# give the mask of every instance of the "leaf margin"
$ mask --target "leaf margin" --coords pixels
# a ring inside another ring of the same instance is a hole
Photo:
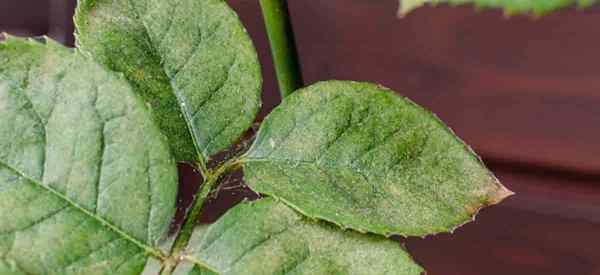
[[[66,195],[43,183],[17,168],[0,160],[0,167],[3,167],[17,176],[61,201],[67,204],[66,208],[71,208],[89,218],[103,227],[114,233],[144,252],[145,260],[154,259],[162,261],[166,259],[163,249],[157,245],[156,247],[151,244],[153,243],[157,244],[166,238],[170,225],[175,213],[175,205],[172,206],[172,215],[164,225],[162,235],[158,236],[154,239],[149,239],[145,241],[139,239],[100,215],[93,213],[70,198]],[[22,37],[9,34],[5,32],[0,32],[0,51],[5,47],[12,47],[16,49],[20,48],[31,47],[35,50],[50,51],[55,51],[54,54],[68,56],[71,60],[64,63],[79,61],[84,61],[83,65],[92,67],[109,76],[110,78],[123,83],[129,87],[128,82],[121,73],[108,70],[83,55],[75,49],[68,48],[51,38],[45,35],[33,38],[31,37]],[[158,135],[156,139],[161,141],[167,149],[169,147],[165,137],[156,123],[151,117],[144,105],[143,100],[135,93],[132,90],[130,95],[139,109],[146,113],[148,123],[154,127]],[[170,153],[166,161],[172,163],[175,167],[175,161]],[[10,81],[5,79],[0,79],[0,81]],[[4,264],[11,264],[10,260]],[[172,202],[176,202],[175,197]],[[173,171],[177,170],[173,167]],[[0,259],[0,264],[3,263]]]
[[[426,236],[449,232],[451,233],[468,223],[474,221],[479,213],[483,208],[497,204],[516,193],[503,186],[491,170],[489,170],[479,155],[464,141],[434,113],[409,99],[388,88],[381,85],[367,82],[363,82],[342,80],[328,80],[326,81],[320,81],[296,91],[290,96],[285,98],[283,103],[278,106],[264,119],[253,143],[246,153],[240,157],[240,161],[244,169],[244,179],[250,189],[281,201],[296,211],[307,217],[318,220],[322,220],[335,225],[345,230],[350,229],[363,233],[369,233],[382,235],[388,237],[399,235],[404,237],[415,236]],[[490,184],[498,188],[491,193],[486,193],[486,201],[482,202],[476,207],[469,208],[469,214],[470,218],[456,224],[450,228],[446,228],[425,234],[409,234],[393,231],[379,231],[370,229],[368,227],[359,227],[350,225],[318,213],[312,213],[307,209],[312,207],[304,207],[297,204],[288,199],[283,195],[256,189],[248,178],[248,165],[261,160],[254,160],[249,156],[258,145],[263,131],[267,131],[270,123],[269,118],[281,109],[285,102],[292,100],[297,97],[303,96],[303,92],[307,92],[318,93],[318,91],[309,91],[321,85],[326,85],[331,84],[363,85],[374,89],[378,89],[393,96],[398,97],[403,100],[408,104],[422,111],[438,123],[463,146],[466,152],[478,162],[488,175],[492,181]]]
[[[412,12],[417,9],[428,5],[434,7],[441,5],[448,5],[453,7],[466,5],[473,6],[475,10],[492,9],[499,9],[503,10],[505,16],[509,17],[514,15],[529,14],[536,18],[549,14],[568,7],[573,6],[579,10],[587,8],[599,3],[600,1],[596,0],[571,0],[560,2],[552,0],[556,2],[551,5],[537,5],[532,2],[526,2],[529,4],[520,4],[523,6],[512,6],[511,3],[500,3],[500,1],[488,1],[489,3],[479,0],[399,0],[399,6],[397,16],[400,18],[406,17]],[[545,1],[543,0],[531,0],[534,1]]]

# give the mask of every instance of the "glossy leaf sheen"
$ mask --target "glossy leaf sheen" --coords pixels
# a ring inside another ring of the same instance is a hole
[[[503,9],[506,14],[515,14],[532,13],[535,15],[543,15],[556,10],[570,6],[576,6],[580,8],[584,8],[599,3],[600,1],[596,0],[400,0],[400,8],[399,13],[401,16],[409,13],[416,8],[429,4],[435,5],[440,4],[460,5],[465,4],[472,4],[479,8],[496,8]]]
[[[481,207],[496,203],[510,194],[484,166],[475,154],[441,122],[426,110],[386,89],[372,84],[340,81],[328,81],[319,83],[296,92],[290,96],[264,120],[254,144],[243,159],[246,181],[253,190],[281,199],[307,216],[322,219],[364,232],[372,232],[385,235],[395,234],[419,236],[451,230],[471,219]]]
[[[374,235],[366,235],[350,231],[343,231],[335,226],[308,220],[282,203],[270,198],[266,198],[256,202],[241,204],[232,209],[216,223],[203,230],[194,233],[188,252],[184,259],[198,263],[193,272],[187,273],[191,266],[179,267],[176,274],[211,274],[207,271],[202,271],[201,266],[205,266],[221,274],[233,275],[240,274],[258,274],[262,275],[277,274],[318,275],[322,274],[369,275],[387,274],[410,275],[420,275],[422,270],[401,247],[399,243]]]
[[[98,61],[115,71],[123,73],[154,112],[154,116],[165,134],[169,137],[171,146],[178,160],[193,161],[198,153],[208,157],[232,145],[253,122],[260,105],[261,76],[257,55],[249,37],[237,16],[223,0],[81,0],[76,13],[77,43],[79,48],[89,53]]]
[[[43,44],[9,37],[7,41],[0,44],[0,142],[0,274],[140,274],[149,254],[158,254],[154,247],[168,226],[174,213],[177,188],[177,171],[166,141],[141,100],[135,95],[126,81],[52,41]]]

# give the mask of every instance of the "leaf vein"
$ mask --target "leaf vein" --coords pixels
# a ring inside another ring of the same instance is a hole
[[[37,219],[26,226],[15,229],[11,231],[0,233],[3,235],[15,233],[25,231],[33,228],[47,220],[57,215],[68,207],[67,205],[66,205],[54,210],[47,214]]]
[[[69,205],[86,215],[95,220],[104,226],[145,251],[151,255],[160,259],[164,258],[163,257],[162,253],[156,249],[149,246],[145,244],[141,241],[130,235],[118,227],[101,217],[96,215],[92,212],[80,206],[76,203],[61,193],[33,179],[17,169],[0,160],[0,164],[6,167],[19,176],[27,180],[33,184],[39,187],[65,202]]]

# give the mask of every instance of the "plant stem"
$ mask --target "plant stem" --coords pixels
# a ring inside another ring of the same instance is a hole
[[[269,39],[281,96],[285,97],[303,86],[303,84],[298,56],[292,27],[287,4],[287,0],[260,0],[260,4],[262,11]]]
[[[191,237],[197,221],[201,216],[204,204],[208,198],[211,191],[220,184],[220,182],[222,175],[238,167],[239,163],[237,158],[230,160],[213,170],[207,169],[204,162],[197,163],[204,179],[204,183],[196,195],[190,209],[186,215],[183,225],[177,237],[171,250],[171,255],[176,256],[183,250],[185,249]]]
[[[205,181],[200,190],[195,196],[193,204],[188,212],[181,230],[174,243],[171,255],[174,255],[181,251],[186,247],[188,242],[192,235],[194,226],[195,226],[198,219],[202,213],[203,206],[216,182],[218,181],[216,178],[212,177]]]

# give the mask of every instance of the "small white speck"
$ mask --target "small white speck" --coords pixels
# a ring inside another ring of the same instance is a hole
[[[273,139],[269,139],[269,143],[272,148],[276,147],[275,146],[275,143]]]

